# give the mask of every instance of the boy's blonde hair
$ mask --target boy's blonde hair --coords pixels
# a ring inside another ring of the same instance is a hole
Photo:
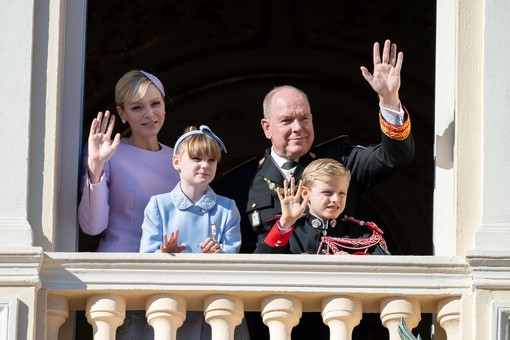
[[[175,153],[177,155],[181,154],[185,150],[187,150],[188,156],[191,158],[197,157],[204,158],[211,158],[218,162],[220,161],[221,157],[221,150],[220,146],[217,141],[210,136],[206,134],[196,134],[194,135],[190,135],[180,142]],[[198,128],[194,126],[188,126],[184,131],[184,133],[195,130],[198,130]]]
[[[302,175],[302,181],[304,186],[308,188],[312,187],[314,183],[318,180],[323,182],[339,177],[347,177],[350,182],[350,171],[343,165],[339,162],[333,159],[327,158],[322,158],[313,161],[306,167]]]

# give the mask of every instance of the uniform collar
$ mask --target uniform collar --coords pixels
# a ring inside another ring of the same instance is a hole
[[[215,192],[208,186],[208,187],[204,195],[197,203],[193,203],[182,191],[179,182],[176,186],[170,193],[170,197],[172,201],[176,208],[180,210],[184,210],[189,208],[193,206],[197,206],[203,210],[208,211],[212,209],[216,204],[217,196]]]
[[[272,157],[271,152],[271,148],[266,148],[264,156],[259,162],[258,167],[258,174],[271,182],[283,187],[284,176],[279,168],[277,161]],[[298,164],[295,169],[293,175],[296,179],[296,181],[300,179],[304,169],[308,164],[316,158],[316,155],[312,152],[310,152],[305,155],[299,159]]]
[[[265,152],[264,158],[259,161],[258,171],[258,175],[263,177],[266,180],[274,183],[279,186],[283,187],[284,176],[280,170],[278,166],[272,157],[270,153],[270,147]]]

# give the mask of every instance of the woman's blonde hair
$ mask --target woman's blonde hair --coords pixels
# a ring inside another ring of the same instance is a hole
[[[313,161],[306,167],[302,175],[303,186],[304,186],[310,189],[317,180],[325,182],[333,178],[342,177],[347,177],[350,182],[350,171],[343,165],[339,162],[333,159],[327,158],[322,158]]]
[[[205,158],[211,158],[217,161],[221,161],[221,148],[217,141],[210,136],[206,134],[195,134],[187,137],[179,143],[175,152],[176,156],[180,154],[186,150],[190,158],[196,157]],[[198,128],[194,126],[188,126],[184,131],[184,133],[195,130],[198,130]]]
[[[115,99],[116,105],[120,106],[123,110],[125,102],[133,102],[141,99],[145,95],[150,84],[153,84],[153,82],[139,70],[131,70],[123,75],[116,84],[115,89]]]

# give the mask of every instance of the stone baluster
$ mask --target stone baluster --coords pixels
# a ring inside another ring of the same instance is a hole
[[[416,327],[421,319],[421,315],[420,304],[413,299],[402,297],[389,297],[382,300],[380,305],[381,311],[380,317],[384,326],[389,330],[390,340],[399,340],[401,339],[398,333],[398,328],[401,318],[404,318],[407,325],[410,330]]]
[[[86,306],[86,316],[88,321],[93,327],[94,340],[115,340],[116,330],[124,322],[126,307],[126,302],[123,297],[110,294],[102,294],[90,297],[87,301]]]
[[[233,340],[235,327],[241,323],[244,315],[244,305],[242,300],[236,297],[225,295],[213,295],[208,297],[204,301],[204,316],[207,323],[211,325],[212,335],[212,340]]]
[[[154,340],[175,340],[176,338],[177,330],[183,323],[186,317],[186,300],[182,297],[175,295],[161,294],[150,295],[146,300],[146,314],[148,322],[154,329]]]
[[[355,326],[359,324],[362,317],[362,304],[356,299],[349,297],[330,297],[322,300],[322,317],[325,324],[329,326],[330,332],[330,339],[347,340],[352,340],[352,332]]]
[[[59,332],[60,328],[65,322],[69,315],[68,302],[66,298],[58,296],[52,295],[48,295],[47,300],[47,312],[46,333],[45,340],[58,340]]]
[[[270,340],[290,340],[292,328],[298,324],[302,314],[302,307],[301,303],[298,299],[288,296],[271,296],[264,298],[261,304],[261,313],[263,321],[269,328],[270,336]]]
[[[461,339],[460,321],[461,307],[461,302],[460,298],[456,297],[448,298],[439,301],[437,308],[437,320],[441,326],[446,332],[447,336],[447,339]]]

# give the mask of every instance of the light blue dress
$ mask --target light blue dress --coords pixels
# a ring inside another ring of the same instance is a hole
[[[154,196],[150,200],[145,210],[140,247],[140,252],[159,252],[163,239],[164,234],[168,235],[172,232],[179,230],[178,245],[185,243],[188,248],[183,252],[194,253],[201,253],[199,244],[209,237],[215,237],[224,253],[238,253],[241,245],[240,215],[234,200],[218,195],[209,187],[203,197],[195,204],[183,193],[179,182],[171,192]],[[177,330],[177,339],[181,340],[196,339],[211,340],[211,328],[205,321],[202,312],[188,311],[183,325]]]
[[[171,192],[152,196],[145,209],[140,246],[140,252],[159,252],[164,234],[168,235],[172,232],[179,230],[179,245],[185,243],[188,248],[183,252],[194,253],[201,252],[199,244],[209,237],[215,237],[224,253],[238,253],[241,245],[240,214],[233,199],[218,195],[209,187],[203,197],[195,204],[191,201],[187,197],[182,191],[179,182]]]

